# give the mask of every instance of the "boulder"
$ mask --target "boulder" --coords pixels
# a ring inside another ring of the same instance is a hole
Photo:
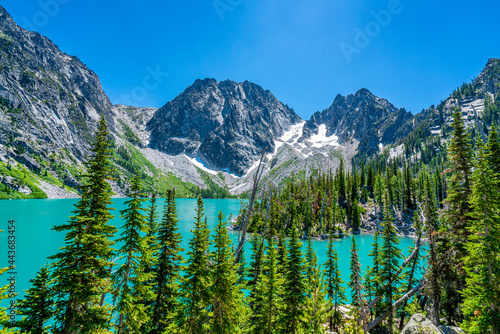
[[[461,329],[462,328],[447,326],[442,325],[438,327],[440,331],[444,334],[462,334],[467,333],[467,332]]]
[[[423,315],[418,313],[413,315],[400,334],[442,334],[440,330],[428,319]]]

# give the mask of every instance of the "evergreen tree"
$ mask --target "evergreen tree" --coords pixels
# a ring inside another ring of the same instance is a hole
[[[357,200],[355,200],[353,204],[352,217],[352,226],[353,232],[359,232],[360,221],[360,217],[359,208]]]
[[[183,304],[184,319],[183,332],[192,334],[207,333],[209,330],[209,308],[211,301],[210,289],[209,248],[210,244],[208,227],[204,216],[204,206],[201,197],[198,197],[194,229],[192,230],[193,236],[189,242],[189,247],[187,263],[181,289],[181,297]]]
[[[346,301],[345,290],[343,286],[344,283],[341,277],[341,273],[338,260],[338,254],[336,250],[333,246],[333,235],[330,233],[327,251],[327,260],[325,264],[326,287],[330,308],[332,311],[328,318],[329,326],[330,331],[338,331],[343,315],[339,308]]]
[[[330,310],[328,309],[329,304],[326,299],[326,292],[324,286],[324,277],[318,264],[316,254],[312,250],[311,262],[308,266],[308,279],[306,282],[306,297],[304,307],[304,314],[302,320],[302,328],[304,333],[320,333],[324,331],[323,325],[329,317]]]
[[[143,258],[148,258],[150,251],[147,243],[147,239],[140,234],[148,232],[147,217],[141,212],[143,211],[142,204],[145,200],[141,191],[141,180],[137,174],[131,181],[130,192],[130,199],[125,202],[126,209],[120,211],[121,215],[124,221],[123,231],[119,240],[117,241],[124,244],[119,251],[124,262],[114,274],[114,300],[116,304],[115,310],[117,314],[116,330],[118,334],[133,332],[138,332],[143,324],[149,320],[146,306],[140,302],[143,298],[150,299],[151,288],[148,284],[144,284],[151,276],[145,273],[141,263]]]
[[[366,314],[365,310],[367,306],[363,297],[363,289],[361,267],[359,260],[355,238],[356,237],[352,236],[351,254],[350,271],[350,281],[347,283],[351,290],[351,312],[361,315],[362,319],[363,327],[366,327],[367,323]],[[367,332],[365,329],[365,333]]]
[[[102,116],[99,125],[91,150],[92,154],[86,163],[87,173],[82,177],[86,180],[81,188],[81,198],[75,205],[76,209],[68,224],[53,227],[54,231],[66,231],[65,246],[61,248],[60,252],[50,258],[55,260],[53,264],[54,290],[56,301],[56,325],[53,332],[60,333],[94,333],[108,329],[111,315],[111,307],[104,304],[104,297],[110,291],[111,261],[114,243],[112,239],[117,229],[108,223],[113,217],[110,212],[111,197],[113,193],[108,181],[112,179],[111,158],[111,144],[108,138],[108,132],[105,120]]]
[[[463,260],[466,254],[465,244],[468,242],[469,233],[467,226],[471,219],[468,214],[470,210],[469,197],[471,193],[471,182],[472,158],[473,154],[469,136],[466,131],[461,112],[457,108],[453,116],[453,131],[448,150],[448,157],[452,172],[448,185],[447,207],[445,214],[447,225],[444,229],[444,237],[443,244],[438,253],[439,260],[444,266],[446,275],[442,301],[443,301],[443,310],[449,323],[460,320],[461,316],[456,311],[464,299],[460,293],[465,287],[465,280],[466,274],[464,270]]]
[[[280,320],[281,333],[288,333],[293,334],[298,333],[301,326],[301,321],[303,317],[304,309],[303,307],[305,299],[304,266],[302,257],[301,244],[298,238],[298,232],[295,226],[292,226],[290,239],[288,243],[288,258],[286,263],[283,302],[282,316]]]
[[[150,205],[147,211],[147,221],[148,231],[146,236],[146,240],[149,250],[149,257],[142,256],[140,260],[140,264],[144,269],[144,273],[150,278],[144,284],[151,287],[151,292],[145,296],[140,296],[140,303],[144,304],[147,308],[149,318],[151,319],[154,309],[152,306],[156,299],[155,293],[153,290],[155,275],[154,267],[158,262],[158,258],[157,256],[159,247],[158,242],[158,225],[157,220],[158,218],[156,202],[156,192],[153,192],[150,202]],[[142,325],[141,332],[147,332],[151,329],[147,327],[151,322]]]
[[[492,126],[488,140],[487,147],[489,164],[491,167],[492,171],[498,175],[500,175],[500,141],[497,130],[495,125]]]
[[[26,292],[25,297],[17,306],[17,314],[24,317],[23,319],[17,322],[16,325],[23,333],[42,334],[49,333],[49,327],[47,323],[51,320],[54,314],[54,303],[51,288],[52,281],[50,277],[50,273],[47,266],[43,266],[35,278],[30,280],[32,286]]]
[[[267,252],[263,257],[262,273],[257,280],[256,289],[256,297],[254,301],[254,307],[252,316],[253,320],[252,327],[252,333],[265,334],[269,334],[279,332],[279,327],[278,320],[280,316],[282,302],[283,286],[283,275],[278,271],[277,252],[272,235],[268,239]]]
[[[361,272],[361,268],[358,255],[358,251],[354,235],[352,237],[351,250],[350,273],[350,278],[348,284],[351,291],[351,305],[357,308],[361,307],[362,303],[361,296],[362,276]]]
[[[277,255],[277,260],[278,272],[283,275],[285,274],[286,265],[288,253],[287,255],[287,246],[284,235],[284,232],[280,232],[278,236]]]
[[[429,241],[428,268],[425,275],[428,283],[424,289],[424,294],[430,298],[431,308],[430,319],[436,326],[440,326],[440,311],[441,287],[440,283],[441,275],[441,265],[438,258],[438,243],[439,239],[438,226],[438,216],[436,207],[434,203],[434,198],[428,175],[425,179],[423,197],[422,219],[425,221],[427,234]]]
[[[379,230],[377,227],[375,230],[374,237],[371,250],[368,254],[372,259],[372,266],[368,272],[367,279],[367,283],[371,288],[368,292],[372,298],[376,298],[377,296],[381,296],[381,292],[382,287],[380,283],[381,265],[381,252],[379,242]],[[381,312],[381,304],[379,300],[375,308],[375,316],[379,316]],[[371,297],[369,301],[371,303]]]
[[[236,284],[238,279],[235,266],[233,264],[234,259],[231,250],[231,244],[224,220],[224,216],[221,211],[218,215],[218,223],[215,230],[214,243],[214,251],[211,257],[212,268],[211,275],[211,287],[212,307],[210,325],[211,333],[221,334],[230,333],[237,333],[240,329],[241,321],[240,317],[242,305],[243,297],[240,287]]]
[[[389,333],[393,334],[394,313],[393,315],[392,305],[397,296],[397,288],[400,284],[400,281],[396,274],[399,268],[399,261],[402,257],[401,251],[398,247],[399,241],[395,228],[393,224],[392,210],[387,193],[385,194],[384,201],[384,218],[382,224],[383,231],[382,234],[382,242],[380,258],[380,267],[381,265],[380,278],[381,284],[386,287],[384,290],[382,301],[382,308],[387,315],[387,325]]]
[[[153,268],[153,289],[156,296],[152,306],[151,328],[150,333],[155,334],[160,334],[167,331],[171,332],[175,332],[178,318],[177,316],[180,312],[181,306],[179,301],[180,297],[180,290],[182,254],[179,253],[184,250],[180,247],[181,237],[177,226],[178,220],[175,199],[175,189],[167,190],[167,197],[163,213],[163,217],[158,230],[158,244],[159,246],[154,257],[158,259],[156,264]]]
[[[499,174],[495,173],[492,164],[491,151],[487,151],[479,136],[478,143],[479,149],[476,166],[473,176],[474,183],[470,200],[472,211],[469,216],[473,219],[468,227],[471,236],[466,246],[468,253],[465,259],[465,267],[467,274],[467,286],[463,292],[464,300],[462,308],[465,316],[464,326],[470,334],[490,332],[496,334],[500,333],[500,194],[498,190],[500,186]]]

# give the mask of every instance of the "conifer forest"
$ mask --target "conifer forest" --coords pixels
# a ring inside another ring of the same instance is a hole
[[[254,187],[238,216],[230,222],[220,211],[215,229],[208,230],[202,197],[198,197],[189,249],[182,249],[177,216],[175,188],[168,190],[164,207],[158,207],[156,193],[146,194],[139,174],[131,180],[126,209],[115,213],[112,208],[112,190],[108,182],[114,174],[111,166],[112,148],[105,119],[101,119],[87,163],[80,197],[68,222],[52,228],[65,236],[65,244],[31,280],[32,285],[18,305],[19,319],[15,323],[9,322],[5,307],[1,312],[2,333],[288,333],[400,333],[415,313],[422,313],[436,326],[460,327],[470,333],[500,333],[500,141],[494,124],[476,137],[467,130],[458,109],[454,113],[447,149],[423,162],[401,158],[368,160],[348,167],[343,160],[338,170],[316,171],[308,175],[292,175],[277,187],[259,185],[259,169],[254,179]],[[369,252],[373,265],[361,269],[356,238],[352,238],[350,258],[339,258],[334,245],[334,239],[359,233],[367,210],[372,210],[378,219],[370,232],[375,235]],[[312,239],[328,239],[326,262],[320,265],[312,245]],[[415,239],[414,245],[406,258],[398,244],[403,226]],[[126,223],[119,230],[109,222],[118,213]],[[339,262],[350,262],[350,272],[340,272]],[[238,234],[238,244],[232,243],[229,232]],[[6,299],[8,285],[0,291]]]

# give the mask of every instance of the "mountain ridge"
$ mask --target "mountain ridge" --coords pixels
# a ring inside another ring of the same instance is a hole
[[[186,189],[185,194],[195,194],[197,187],[210,188],[218,193],[240,194],[249,190],[260,154],[265,151],[265,183],[279,183],[292,174],[309,173],[315,169],[335,169],[342,159],[348,164],[354,157],[357,163],[402,144],[407,155],[417,155],[420,148],[413,147],[408,141],[419,127],[428,126],[424,133],[444,137],[451,112],[457,105],[462,108],[470,126],[489,124],[498,104],[500,71],[498,59],[490,59],[485,68],[472,84],[465,84],[438,106],[414,115],[363,88],[346,96],[337,94],[330,106],[313,114],[308,120],[302,120],[293,109],[278,100],[270,91],[252,82],[218,81],[212,78],[197,79],[181,93],[159,109],[112,105],[100,83],[99,77],[76,57],[67,55],[45,36],[20,28],[0,5],[0,163],[15,166],[14,160],[42,181],[73,188],[78,185],[78,177],[100,115],[106,118],[116,151],[113,162],[116,168],[114,189],[120,197],[125,195],[127,180],[134,173],[141,174],[151,189],[175,184]]]

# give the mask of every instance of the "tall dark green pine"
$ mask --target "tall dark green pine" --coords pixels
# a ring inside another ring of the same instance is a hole
[[[240,331],[244,323],[243,300],[243,294],[237,283],[238,278],[237,273],[237,267],[233,265],[234,260],[229,236],[224,218],[221,210],[218,215],[218,223],[215,229],[215,233],[213,242],[214,248],[211,257],[211,288],[212,306],[210,324],[210,332],[215,334],[236,333]]]
[[[468,227],[471,235],[466,247],[468,253],[465,259],[465,269],[467,273],[466,281],[467,285],[463,292],[464,300],[462,308],[465,318],[463,326],[471,334],[487,333],[500,334],[500,192],[500,175],[493,170],[491,152],[486,149],[479,137],[478,142],[479,150],[473,176],[474,183],[470,200],[472,211],[470,215],[472,219]]]
[[[162,218],[158,230],[158,237],[157,241],[159,247],[154,255],[158,262],[153,267],[153,290],[155,294],[155,299],[152,307],[152,314],[149,326],[151,334],[160,334],[166,332],[176,332],[179,319],[182,315],[180,301],[180,289],[182,262],[182,256],[180,253],[184,250],[180,247],[181,241],[181,236],[178,232],[177,222],[178,223],[174,189],[167,191],[167,196]]]
[[[285,233],[284,231],[279,233],[278,237],[277,254],[277,262],[278,270],[280,274],[284,275],[286,267],[287,257],[287,245],[284,234]]]
[[[181,298],[183,305],[183,324],[182,333],[196,334],[209,332],[209,307],[212,301],[210,291],[211,281],[209,263],[209,249],[210,245],[209,234],[206,219],[204,219],[204,205],[201,197],[198,197],[195,219],[194,229],[191,231],[193,236],[189,242],[188,256],[181,287]]]
[[[381,296],[381,292],[382,287],[380,282],[381,266],[381,261],[380,257],[381,255],[381,251],[379,241],[379,229],[378,226],[375,230],[375,232],[371,250],[368,254],[372,259],[372,265],[368,273],[367,278],[370,288],[368,292],[370,296],[370,301],[378,296]],[[381,313],[381,302],[379,301],[376,305],[374,313],[377,318]]]
[[[445,241],[448,247],[442,247],[442,252],[437,253],[441,262],[446,263],[450,273],[443,291],[443,310],[449,323],[461,320],[461,316],[456,310],[463,301],[462,295],[460,293],[465,287],[465,279],[466,275],[463,262],[466,252],[465,245],[468,241],[469,233],[467,227],[471,219],[468,215],[471,210],[470,208],[469,199],[471,192],[471,184],[472,162],[473,152],[469,136],[466,131],[461,112],[457,108],[453,116],[453,130],[448,149],[448,159],[452,174],[448,182],[448,196],[446,200],[447,206],[445,210],[445,215],[447,226],[444,227]]]
[[[147,219],[148,231],[146,236],[146,240],[149,250],[149,257],[143,256],[140,260],[141,265],[144,269],[144,273],[148,275],[149,279],[148,281],[143,283],[152,288],[154,284],[155,274],[153,267],[158,263],[157,255],[159,246],[158,243],[158,218],[156,200],[156,192],[153,192],[150,202],[150,206],[147,210]],[[141,296],[140,302],[144,304],[147,308],[149,318],[151,319],[153,310],[152,306],[156,298],[154,291],[153,291],[145,296]],[[150,321],[141,327],[141,332],[147,332],[151,329],[148,327]]]
[[[251,252],[249,269],[247,274],[248,276],[248,281],[247,286],[250,291],[250,295],[253,299],[254,295],[255,286],[260,273],[262,257],[264,252],[264,240],[262,236],[258,235],[253,235],[250,240],[251,246]]]
[[[110,328],[111,307],[104,303],[105,295],[110,292],[110,282],[114,241],[112,241],[117,229],[108,223],[113,217],[110,212],[111,197],[113,193],[108,181],[112,179],[111,158],[111,144],[108,138],[108,128],[102,116],[91,149],[91,155],[85,165],[88,172],[82,176],[86,180],[80,188],[81,192],[81,198],[76,204],[74,214],[66,225],[54,226],[53,230],[66,232],[65,246],[61,248],[59,253],[51,257],[54,261],[53,265],[54,291],[56,299],[56,321],[53,332],[58,333],[83,333],[103,331]]]
[[[348,285],[351,291],[351,305],[356,308],[360,308],[363,304],[362,297],[362,277],[361,268],[358,255],[358,251],[354,235],[352,237],[351,251],[350,270],[350,279]]]
[[[142,324],[146,323],[149,319],[146,306],[141,301],[145,299],[151,299],[151,285],[145,284],[150,278],[150,274],[145,274],[142,259],[150,256],[150,250],[146,238],[141,234],[147,234],[148,230],[147,218],[143,213],[142,203],[146,201],[143,197],[141,190],[141,180],[137,174],[131,181],[130,192],[130,199],[125,202],[126,209],[120,211],[122,217],[124,221],[121,236],[117,241],[123,245],[118,252],[123,263],[113,275],[115,311],[117,314],[117,318],[115,327],[118,334],[134,332],[139,332],[141,328]]]
[[[305,292],[304,271],[304,267],[301,248],[301,243],[298,238],[298,232],[296,226],[292,226],[290,239],[288,242],[288,256],[285,269],[285,276],[283,302],[283,308],[280,321],[281,333],[288,333],[293,334],[298,333],[301,327],[301,321],[304,311]]]
[[[55,312],[53,298],[51,288],[52,282],[48,268],[44,265],[35,278],[30,280],[32,286],[25,292],[25,297],[17,306],[17,315],[24,317],[16,323],[16,327],[20,329],[23,333],[43,334],[50,333],[49,329],[50,327],[47,323],[51,320]]]
[[[328,320],[330,331],[339,331],[339,326],[342,321],[343,315],[340,310],[340,306],[344,304],[346,300],[344,283],[341,277],[341,272],[339,267],[338,254],[336,250],[333,246],[333,241],[334,239],[332,233],[329,236],[327,252],[327,260],[324,265],[324,272],[326,280],[326,287],[328,299],[332,311],[329,315]]]
[[[425,275],[427,279],[427,283],[424,289],[424,294],[429,297],[431,306],[430,319],[436,326],[440,325],[441,286],[440,281],[442,278],[441,263],[439,262],[438,251],[439,234],[438,215],[432,189],[428,175],[427,175],[424,183],[422,215],[425,222],[426,232],[429,242],[429,252],[427,256],[428,260],[428,268]]]
[[[340,162],[340,164],[337,170],[336,179],[337,177],[338,190],[339,200],[342,206],[346,203],[347,197],[347,189],[345,171],[345,166],[344,161],[341,157]]]
[[[309,242],[306,259],[310,257],[310,262],[306,264],[307,268],[306,291],[306,297],[304,305],[304,314],[302,318],[302,331],[305,333],[319,333],[325,331],[323,326],[329,317],[330,309],[328,308],[329,304],[326,298],[327,293],[326,293],[323,274],[318,264],[316,255],[311,246],[311,240]]]
[[[277,250],[272,236],[268,236],[267,253],[263,255],[262,264],[262,273],[258,278],[255,290],[255,294],[254,307],[252,317],[253,318],[251,332],[257,334],[270,334],[279,332],[279,327],[278,320],[280,316],[282,302],[283,288],[283,275],[278,271]]]
[[[488,140],[487,147],[489,164],[493,172],[500,175],[500,141],[497,130],[495,125],[492,126]]]
[[[360,222],[360,215],[359,208],[357,200],[356,199],[353,203],[352,218],[352,228],[353,232],[359,232]]]
[[[397,298],[397,288],[400,284],[400,280],[396,275],[400,265],[399,261],[402,257],[401,251],[398,247],[399,241],[393,222],[393,218],[392,209],[389,200],[388,194],[385,194],[384,199],[384,212],[382,224],[382,241],[380,259],[380,264],[381,268],[380,275],[380,281],[381,285],[386,287],[382,296],[382,300],[381,304],[382,308],[387,315],[387,330],[392,334],[393,332],[394,315],[392,309],[392,304]]]

